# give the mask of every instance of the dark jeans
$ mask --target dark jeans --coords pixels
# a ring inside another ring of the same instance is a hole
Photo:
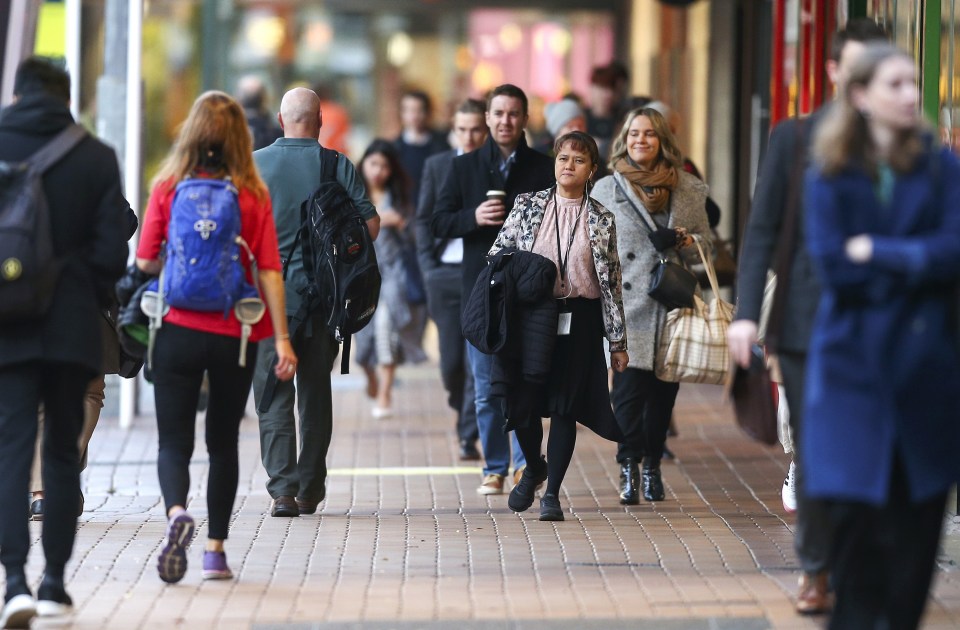
[[[42,541],[46,562],[46,573],[53,578],[63,578],[64,568],[72,553],[80,494],[80,471],[78,441],[84,418],[83,400],[87,386],[94,374],[79,365],[39,362],[32,362],[0,369],[0,503],[0,559],[6,570],[8,587],[13,583],[21,583],[30,543],[28,524],[28,487],[38,428],[38,410],[41,402],[46,410],[43,440],[43,482],[46,489]]]
[[[332,411],[331,370],[338,351],[337,343],[318,316],[305,324],[306,329],[296,335],[295,348],[298,358],[298,367],[295,381],[278,381],[270,408],[259,415],[259,425],[262,463],[269,477],[266,486],[271,497],[292,496],[309,501],[321,502],[325,497],[325,482],[327,475],[326,459],[332,435]],[[258,409],[262,390],[276,358],[274,339],[264,339],[259,350],[254,378],[254,391]],[[294,412],[295,404],[299,413],[299,429],[300,443],[299,456],[297,449],[297,423]]]
[[[460,265],[442,265],[427,272],[426,283],[429,313],[437,325],[439,342],[441,379],[448,394],[448,405],[457,412],[457,433],[460,440],[473,444],[479,437],[477,425],[473,377],[467,357],[466,344],[461,331],[461,295],[462,273]]]
[[[637,461],[644,459],[644,466],[657,467],[662,458],[666,437],[679,387],[679,383],[670,383],[658,379],[653,371],[629,368],[622,372],[614,372],[611,400],[617,421],[626,439],[618,444],[617,461],[622,463],[628,458]]]
[[[913,630],[919,626],[933,574],[947,496],[943,493],[920,503],[911,502],[904,470],[898,459],[894,464],[888,498],[886,505],[874,506],[854,501],[830,501],[827,506],[834,525],[835,539],[832,558],[833,579],[837,598],[829,628],[833,630]]]
[[[801,463],[801,456],[799,450],[802,446],[802,441],[806,361],[806,355],[801,353],[782,352],[778,355],[790,417],[790,422],[794,448],[793,459],[795,466],[795,489],[797,504],[794,545],[801,567],[806,573],[813,574],[828,570],[832,536],[831,520],[825,502],[807,498],[805,491],[805,471]]]
[[[162,494],[167,509],[175,505],[186,506],[190,481],[189,466],[194,447],[197,404],[204,371],[209,375],[209,400],[206,413],[205,434],[209,463],[207,490],[207,505],[209,517],[208,538],[224,541],[228,535],[229,522],[238,484],[238,435],[250,389],[256,356],[256,343],[248,344],[245,367],[238,366],[240,338],[201,332],[165,323],[157,334],[153,364],[154,386],[159,439],[158,472]]]

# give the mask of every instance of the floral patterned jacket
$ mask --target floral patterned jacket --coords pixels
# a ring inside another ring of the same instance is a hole
[[[593,260],[600,286],[602,310],[606,336],[609,342],[611,353],[628,350],[622,294],[621,268],[617,247],[615,216],[594,199],[588,198],[587,208],[588,216],[588,231]],[[514,247],[522,251],[531,251],[540,228],[553,188],[537,192],[520,194],[516,198],[514,207],[506,219],[488,255],[492,256],[505,247]]]

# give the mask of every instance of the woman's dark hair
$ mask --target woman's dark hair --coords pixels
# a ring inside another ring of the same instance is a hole
[[[379,138],[373,140],[364,153],[358,165],[358,169],[365,186],[368,190],[368,186],[363,173],[363,164],[370,157],[377,154],[384,156],[390,168],[390,175],[385,185],[391,196],[396,210],[405,210],[411,209],[411,185],[409,177],[402,165],[399,158],[399,154],[395,146],[389,141]]]
[[[573,131],[559,137],[555,142],[554,147],[554,153],[558,154],[565,145],[569,145],[573,150],[588,154],[591,160],[592,167],[598,167],[600,163],[599,147],[593,137],[581,131]]]

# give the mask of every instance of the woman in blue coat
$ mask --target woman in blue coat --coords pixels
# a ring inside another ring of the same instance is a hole
[[[886,44],[869,45],[854,63],[843,97],[818,132],[814,148],[816,163],[807,176],[805,195],[807,245],[823,289],[810,346],[803,453],[808,495],[828,499],[836,531],[833,558],[833,580],[838,598],[830,628],[916,628],[920,620],[932,575],[947,492],[960,475],[960,362],[956,314],[956,289],[960,274],[960,164],[948,150],[937,147],[918,114],[917,71],[912,57]]]

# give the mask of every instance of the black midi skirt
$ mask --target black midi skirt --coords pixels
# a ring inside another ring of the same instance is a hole
[[[604,328],[600,300],[596,299],[575,298],[566,300],[566,307],[572,314],[570,335],[558,335],[553,355],[551,375],[547,385],[547,410],[553,422],[579,422],[604,438],[617,442],[625,439],[613,414],[609,395],[606,362],[604,354]]]

